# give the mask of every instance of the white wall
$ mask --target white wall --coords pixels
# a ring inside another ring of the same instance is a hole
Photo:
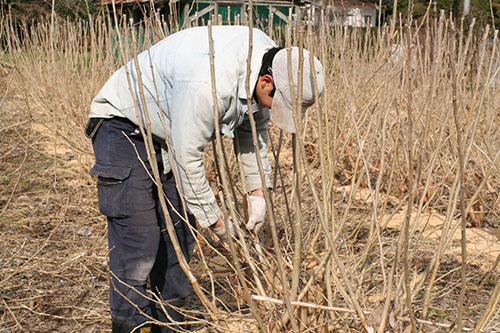
[[[377,23],[376,7],[370,6],[354,5],[350,6],[347,4],[341,7],[339,6],[335,6],[335,16],[330,15],[330,21],[329,23],[333,24],[353,26],[360,27],[375,26]]]

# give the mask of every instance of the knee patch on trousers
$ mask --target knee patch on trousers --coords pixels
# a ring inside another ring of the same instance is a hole
[[[132,280],[146,282],[153,266],[154,265],[159,244],[160,230],[159,226],[151,227],[133,227],[123,226],[111,220],[108,224],[108,233],[110,253],[110,270],[120,279]]]

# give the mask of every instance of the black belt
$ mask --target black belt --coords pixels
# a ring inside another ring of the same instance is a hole
[[[106,118],[89,118],[85,130],[85,134],[88,138],[92,138],[97,132],[100,126],[105,119],[108,119]]]

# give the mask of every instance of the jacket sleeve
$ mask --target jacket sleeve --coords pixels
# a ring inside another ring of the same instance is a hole
[[[222,217],[222,212],[218,206],[213,192],[205,175],[205,168],[203,162],[203,153],[214,132],[214,121],[213,100],[210,87],[206,84],[201,82],[176,82],[169,109],[170,121],[170,147],[172,151],[174,160],[171,164],[178,174],[180,192],[185,200],[188,209],[196,218],[201,227],[206,228],[213,224]]]
[[[263,188],[255,153],[253,142],[252,132],[249,118],[246,115],[244,122],[238,127],[237,132],[238,141],[239,145],[247,189],[249,192],[254,190]],[[253,113],[256,126],[260,156],[262,162],[265,175],[265,185],[268,189],[272,187],[270,180],[271,166],[267,154],[267,144],[268,140],[267,127],[270,117],[269,109],[263,108],[256,112]]]

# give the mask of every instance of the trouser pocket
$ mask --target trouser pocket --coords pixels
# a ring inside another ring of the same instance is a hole
[[[99,209],[102,214],[108,217],[122,218],[130,215],[129,209],[130,195],[128,192],[129,183],[129,179],[132,167],[126,166],[119,166],[97,162],[91,170],[90,174],[97,177]]]

